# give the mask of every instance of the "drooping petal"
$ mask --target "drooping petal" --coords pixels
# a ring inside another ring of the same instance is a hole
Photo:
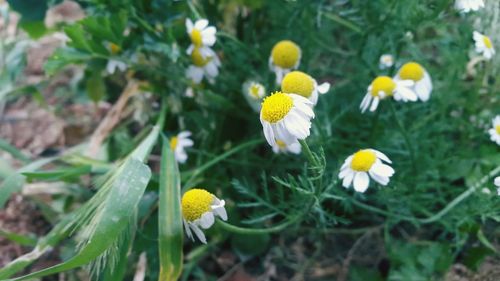
[[[367,189],[369,185],[369,177],[367,173],[365,172],[356,172],[354,178],[353,186],[356,191],[359,192],[364,193]]]

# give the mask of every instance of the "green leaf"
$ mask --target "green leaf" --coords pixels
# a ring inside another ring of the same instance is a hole
[[[158,123],[130,155],[126,158],[122,164],[109,172],[108,176],[92,199],[79,209],[75,218],[65,222],[63,226],[69,229],[82,228],[79,235],[82,238],[78,254],[63,263],[23,276],[8,280],[24,280],[41,277],[79,267],[95,261],[99,263],[107,258],[111,251],[116,251],[127,236],[123,237],[131,227],[130,222],[137,212],[137,206],[140,201],[151,176],[151,171],[143,162],[149,154],[157,139],[164,119],[160,118]],[[34,251],[34,258],[27,263],[20,259],[20,265],[14,268],[24,267],[44,253],[37,247]],[[110,260],[118,259],[120,253],[116,253]],[[7,273],[11,275],[17,271],[10,269]],[[162,113],[165,113],[166,107],[162,106]]]
[[[70,223],[74,218],[74,214],[69,214],[62,219],[46,236],[38,240],[36,247],[32,251],[17,258],[6,265],[0,269],[0,279],[8,278],[13,275],[22,270],[29,265],[35,261],[45,253],[49,251],[60,241],[64,238],[68,236],[70,231]]]
[[[44,180],[71,180],[84,174],[91,172],[93,166],[87,165],[81,165],[83,166],[70,167],[56,170],[48,171],[43,171],[27,172],[21,173],[27,177],[30,181],[35,179]]]
[[[11,280],[25,280],[45,276],[78,267],[87,264],[101,255],[110,247],[114,245],[117,239],[127,226],[131,216],[136,208],[151,176],[151,172],[148,166],[144,165],[140,160],[130,157],[113,174],[105,184],[110,184],[110,189],[102,205],[87,227],[83,230],[83,234],[90,234],[76,255],[67,261],[49,268],[20,277]],[[106,192],[106,188],[102,188],[99,192]],[[86,206],[89,206],[91,199]]]
[[[87,78],[86,85],[87,93],[90,99],[95,102],[97,103],[98,102],[105,96],[106,92],[106,87],[103,79],[100,73],[100,71],[93,71],[88,79]]]
[[[43,21],[21,21],[19,25],[32,39],[38,39],[48,33],[48,30],[45,25]]]
[[[43,21],[46,11],[48,8],[48,0],[8,0],[10,7],[21,14],[23,21]]]
[[[29,161],[31,159],[27,156],[21,151],[15,147],[10,144],[6,141],[2,139],[0,139],[0,150],[3,150],[9,153],[14,157],[25,162]]]
[[[58,48],[54,53],[44,64],[44,69],[47,75],[52,75],[68,64],[75,64],[82,63],[92,58],[92,57],[89,53],[77,50],[73,48]]]
[[[44,158],[31,163],[25,166],[20,169],[15,173],[6,178],[0,186],[0,208],[3,208],[4,205],[10,197],[12,193],[16,192],[21,190],[22,186],[26,183],[26,176],[22,175],[22,173],[31,172],[54,160],[56,158]]]
[[[176,160],[170,146],[168,139],[164,137],[162,139],[162,153],[160,177],[159,198],[159,244],[160,266],[160,275],[159,280],[177,280],[182,272],[183,258],[183,227],[181,205],[180,175]]]

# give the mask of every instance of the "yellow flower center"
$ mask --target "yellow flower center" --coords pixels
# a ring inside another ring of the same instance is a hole
[[[261,111],[263,119],[271,123],[275,123],[281,120],[286,116],[293,106],[293,102],[292,98],[288,95],[281,92],[276,92],[270,96],[266,97],[262,103],[262,107]]]
[[[292,93],[300,95],[306,98],[310,97],[314,89],[314,80],[310,76],[305,73],[298,71],[294,71],[289,73],[283,78],[281,86],[281,90],[286,93]]]
[[[375,153],[369,150],[360,150],[354,154],[351,163],[351,168],[356,171],[362,171],[366,172],[369,171],[372,166],[375,162],[376,161],[376,157]]]
[[[259,99],[261,98],[261,90],[263,86],[259,84],[252,84],[249,89],[249,93],[253,98],[258,100]]]
[[[485,45],[488,49],[492,49],[493,47],[491,40],[488,36],[483,36],[483,41]]]
[[[415,62],[410,62],[403,65],[400,70],[399,75],[403,80],[407,80],[420,81],[423,77],[425,72],[423,67],[419,64]]]
[[[393,92],[396,87],[396,83],[393,80],[393,79],[387,76],[379,76],[372,81],[371,88],[371,95],[374,97],[378,97],[383,98],[379,96],[379,92],[381,91],[385,93],[384,97],[393,95]]]
[[[184,219],[190,222],[194,221],[200,218],[205,213],[211,211],[211,206],[214,200],[214,196],[209,192],[203,189],[191,189],[183,195],[181,202],[182,206],[182,212]]]
[[[172,137],[170,140],[170,146],[171,150],[175,150],[176,146],[177,148],[178,141],[178,137],[174,136],[176,137]]]
[[[200,31],[196,29],[193,29],[190,35],[191,40],[193,45],[197,47],[203,46],[202,45],[202,35]]]
[[[495,128],[495,129],[498,135],[499,134],[500,136],[500,125],[497,125]]]
[[[286,143],[281,140],[276,140],[276,143],[279,148],[279,149],[284,150],[286,147]]]
[[[204,67],[211,59],[210,57],[204,58],[201,54],[200,50],[198,48],[194,48],[191,55],[191,58],[194,65],[200,67]]]
[[[284,40],[277,43],[273,48],[271,54],[272,59],[274,64],[283,68],[288,69],[295,67],[299,60],[301,51],[298,45],[291,41],[287,40]]]
[[[120,46],[116,45],[118,44],[110,43],[109,46],[110,50],[112,54],[118,54],[121,50]]]

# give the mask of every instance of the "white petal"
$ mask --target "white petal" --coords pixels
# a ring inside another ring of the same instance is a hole
[[[326,82],[323,83],[319,85],[318,85],[317,89],[320,94],[324,94],[328,92],[330,88],[330,83]]]
[[[342,183],[343,187],[348,188],[351,184],[355,174],[355,172],[351,169],[349,167],[348,171],[349,171],[345,176]]]
[[[192,32],[193,28],[193,22],[188,18],[187,17],[185,23],[187,31],[190,34]]]
[[[500,176],[496,177],[494,180],[494,184],[498,187],[500,187]]]
[[[200,19],[195,22],[194,27],[195,28],[200,31],[201,31],[206,27],[207,27],[209,22],[208,21],[207,19]]]
[[[194,241],[194,238],[190,229],[189,224],[186,220],[183,219],[183,223],[186,234],[188,237],[189,238]]]
[[[199,220],[200,226],[205,229],[207,229],[211,227],[214,223],[215,220],[214,215],[213,213],[209,211],[204,213]]]
[[[383,153],[379,151],[374,149],[370,149],[370,151],[374,152],[378,158],[379,158],[384,161],[388,163],[392,163],[392,161]]]
[[[369,177],[367,173],[365,172],[356,172],[355,176],[354,177],[354,181],[353,185],[355,190],[362,193],[366,191],[368,187],[369,183]]]
[[[381,98],[375,97],[374,96],[370,109],[371,113],[372,112],[376,110],[378,106],[380,99]]]
[[[391,177],[394,173],[395,172],[393,168],[388,165],[384,164],[381,162],[377,163],[376,163],[371,167],[370,171],[380,176],[387,177]]]
[[[296,142],[297,143],[293,143],[287,146],[288,151],[294,154],[300,154],[301,152],[301,147],[300,143]]]
[[[197,237],[202,243],[206,244],[207,242],[205,236],[203,232],[198,226],[199,225],[193,224],[195,223],[190,223],[190,226],[193,231]]]
[[[261,122],[263,126],[263,130],[265,138],[269,144],[269,145],[273,146],[276,145],[275,137],[271,126],[267,121],[262,120],[262,116],[261,118]]]

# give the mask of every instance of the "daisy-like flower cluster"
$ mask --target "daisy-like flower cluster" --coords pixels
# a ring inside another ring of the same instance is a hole
[[[203,229],[208,229],[215,223],[215,217],[218,217],[225,221],[228,217],[225,207],[225,201],[221,200],[211,193],[203,189],[191,189],[184,194],[181,200],[183,220],[185,231],[188,237],[194,241],[194,235],[203,243],[207,243]]]
[[[178,163],[185,163],[188,158],[187,154],[185,150],[186,148],[191,147],[195,144],[194,143],[190,138],[191,134],[191,132],[187,131],[182,131],[177,135],[170,138],[170,147],[171,149],[174,153],[175,158]]]
[[[210,48],[216,43],[216,27],[210,26],[208,20],[204,19],[200,19],[193,23],[190,19],[186,19],[186,23],[185,23],[187,32],[191,40],[191,43],[186,52],[191,57],[191,65],[187,68],[186,73],[187,78],[191,80],[195,84],[200,84],[205,77],[209,83],[214,83],[216,77],[218,76],[219,72],[218,68],[220,67],[221,63],[216,53]]]
[[[430,76],[426,70],[419,64],[415,62],[407,62],[398,71],[395,77],[381,76],[376,77],[367,88],[367,92],[360,105],[360,108],[363,113],[368,109],[372,112],[376,110],[381,100],[391,97],[395,100],[404,102],[420,100],[424,102],[428,101],[433,88]]]
[[[493,56],[495,53],[495,51],[491,38],[476,31],[474,31],[473,34],[473,38],[475,42],[475,48],[476,52],[482,55],[485,59],[490,60]]]
[[[385,186],[389,183],[389,179],[395,172],[393,168],[383,162],[391,164],[391,160],[386,155],[379,151],[372,149],[363,149],[348,157],[344,162],[340,170],[339,178],[343,180],[342,185],[347,188],[353,185],[355,191],[362,193],[366,191],[369,185],[369,181],[370,177],[380,184]]]

